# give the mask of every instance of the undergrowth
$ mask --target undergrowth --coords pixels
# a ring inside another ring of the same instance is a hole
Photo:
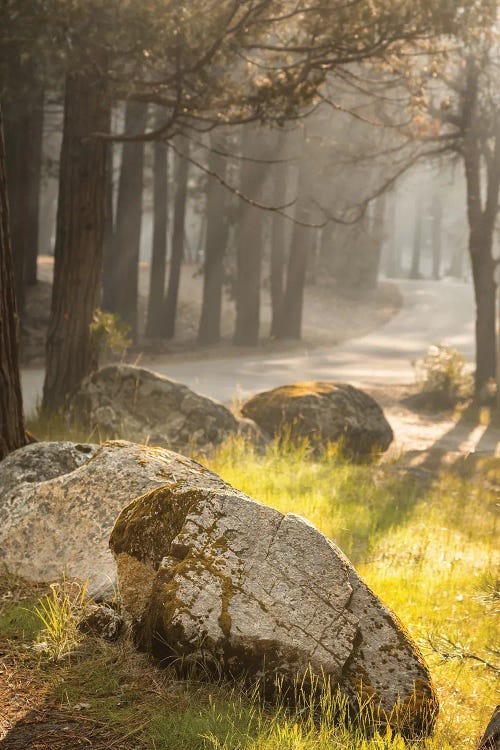
[[[273,445],[263,454],[235,439],[218,449],[205,463],[232,484],[261,501],[283,511],[305,515],[349,555],[368,584],[398,614],[426,654],[442,707],[434,737],[412,743],[388,732],[369,736],[363,728],[349,727],[338,719],[342,712],[338,696],[328,691],[322,695],[322,711],[314,712],[306,700],[293,712],[282,703],[266,704],[251,687],[240,684],[212,684],[180,679],[170,670],[160,669],[135,651],[126,637],[112,645],[85,635],[73,648],[72,658],[55,658],[32,647],[46,637],[47,625],[34,615],[33,591],[28,589],[24,603],[19,596],[24,584],[13,579],[0,588],[0,644],[44,686],[44,700],[61,706],[88,722],[105,725],[117,733],[122,747],[138,750],[348,750],[472,750],[495,705],[499,685],[498,620],[499,606],[498,512],[499,463],[490,458],[475,466],[465,462],[435,474],[409,471],[398,462],[381,466],[348,464],[333,451],[312,458],[306,445],[295,447]]]

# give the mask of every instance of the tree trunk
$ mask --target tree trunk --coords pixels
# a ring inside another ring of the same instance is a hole
[[[442,241],[442,203],[439,196],[435,195],[433,200],[432,219],[432,275],[434,280],[439,280],[441,276]]]
[[[270,334],[271,338],[276,338],[279,334],[284,297],[285,255],[285,219],[277,214],[272,217],[271,253],[270,260],[270,285],[272,316]],[[281,205],[285,204],[287,173],[284,168],[280,168],[275,176],[274,193],[274,205]]]
[[[420,197],[417,198],[416,209],[412,257],[409,278],[417,280],[421,278],[420,270],[420,266],[422,246],[422,201]]]
[[[130,328],[132,338],[136,341],[138,333],[138,307],[139,265],[142,212],[144,154],[144,144],[139,142],[125,142],[123,146],[118,192],[114,241],[114,255],[117,269],[116,284],[116,307],[115,311]],[[143,133],[147,120],[147,106],[141,103],[127,102],[125,118],[125,133],[130,134]]]
[[[260,324],[260,311],[262,256],[262,217],[259,210],[245,202],[240,203],[240,227],[237,254],[236,301],[236,321],[233,341],[235,345],[254,346],[258,344]],[[252,199],[257,199],[265,176],[265,170],[263,166],[251,161],[243,161],[241,171],[241,190],[244,195]],[[245,129],[243,139],[243,154],[250,157],[255,156],[259,146],[258,133],[254,124]]]
[[[227,190],[219,182],[216,178],[210,176],[207,189],[207,203],[206,207],[207,223],[206,228],[202,307],[198,331],[198,343],[202,345],[210,345],[219,342],[221,335],[221,322],[224,276],[224,259],[227,245],[229,230],[229,224],[227,216],[228,200]],[[226,159],[211,151],[209,161],[209,171],[224,178],[226,173]],[[215,148],[220,144],[213,135],[211,145]]]
[[[113,143],[108,144],[106,179],[106,223],[104,235],[103,250],[103,277],[102,308],[108,312],[112,312],[116,311],[117,301],[117,260],[115,256],[114,229],[114,193],[113,170]]]
[[[7,195],[5,146],[4,142],[2,113],[0,107],[0,461],[10,452],[26,444],[18,356],[18,321],[16,305],[13,261],[10,243],[8,202]]]
[[[176,180],[176,188],[173,225],[171,258],[167,292],[164,309],[163,334],[168,339],[174,338],[178,302],[178,298],[181,270],[184,253],[185,229],[185,217],[186,211],[189,163],[187,158],[177,157]],[[189,145],[186,140],[184,151],[187,157],[189,153]]]
[[[40,88],[30,118],[29,149],[29,164],[28,169],[29,181],[26,187],[27,194],[26,201],[27,212],[25,218],[26,246],[25,269],[25,284],[31,286],[37,284],[37,264],[39,245],[39,219],[42,154],[43,126],[44,111],[43,107],[44,99],[43,92]]]
[[[401,256],[399,244],[399,240],[397,230],[397,201],[396,194],[392,192],[389,202],[389,207],[387,223],[389,235],[387,245],[386,276],[390,278],[399,278],[401,275]]]
[[[465,244],[458,241],[454,245],[452,251],[449,268],[446,274],[454,278],[461,279],[464,277]]]
[[[167,253],[168,245],[167,239],[168,221],[168,151],[165,144],[156,141],[154,145],[153,183],[153,229],[148,308],[146,330],[146,335],[151,338],[161,337]]]
[[[49,412],[62,407],[68,395],[91,370],[95,363],[90,331],[92,317],[100,299],[106,204],[106,143],[91,136],[96,132],[107,132],[109,128],[109,111],[105,81],[80,74],[71,74],[66,78],[63,136],[60,160],[60,175],[52,304],[47,343],[46,373],[42,404],[44,411]]]
[[[384,240],[386,202],[386,196],[383,192],[375,201],[373,208],[373,214],[370,221],[369,236],[368,253],[361,270],[360,288],[370,290],[376,289],[379,275],[381,254]]]
[[[296,223],[293,230],[291,246],[288,264],[286,286],[283,304],[283,310],[278,335],[279,340],[288,338],[301,339],[304,294],[308,260],[313,239],[313,230]],[[302,209],[295,214],[298,221],[307,222],[309,218],[307,212]]]
[[[291,338],[300,340],[302,332],[302,322],[304,295],[309,256],[314,248],[315,234],[313,229],[305,226],[310,220],[309,212],[304,204],[307,194],[305,163],[303,159],[298,178],[298,202],[295,214],[296,223],[294,224],[289,255],[282,313],[277,338],[282,339]]]
[[[472,270],[475,294],[476,318],[475,326],[476,342],[476,357],[475,390],[477,397],[481,400],[485,394],[485,387],[496,380],[497,355],[496,324],[496,286],[494,278],[494,261],[492,255],[492,245],[493,235],[489,236],[483,232],[471,231],[470,250]]]
[[[479,80],[480,70],[475,60],[469,58],[467,62],[465,84],[463,153],[467,192],[467,208],[469,227],[469,247],[475,294],[476,316],[476,354],[475,395],[477,400],[483,400],[486,388],[491,381],[495,382],[497,361],[496,318],[496,286],[494,278],[493,240],[499,207],[500,177],[500,131],[496,134],[493,151],[488,150],[487,154],[481,152],[482,142],[482,123],[478,112]],[[485,157],[486,171],[482,167],[482,156]],[[484,205],[482,200],[484,194]]]
[[[29,178],[29,163],[25,156],[28,150],[27,143],[28,130],[26,117],[18,118],[13,108],[6,104],[5,111],[5,129],[6,168],[10,209],[10,228],[11,244],[14,267],[15,291],[18,312],[21,316],[24,311],[25,297],[26,255],[27,255],[25,227],[23,221],[23,215],[26,204],[27,195],[26,188]]]

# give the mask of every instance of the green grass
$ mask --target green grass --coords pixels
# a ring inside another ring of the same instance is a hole
[[[498,514],[499,462],[491,459],[473,467],[466,462],[434,474],[409,472],[399,464],[355,466],[342,461],[332,452],[320,458],[308,456],[307,448],[271,447],[263,455],[235,440],[218,449],[205,463],[232,484],[261,501],[284,511],[306,516],[345,551],[374,591],[398,614],[426,654],[442,706],[435,736],[419,743],[404,742],[400,736],[381,735],[367,738],[365,733],[333,720],[338,707],[334,696],[324,695],[320,722],[305,701],[299,713],[263,703],[247,686],[179,681],[171,671],[158,669],[135,651],[126,640],[114,645],[85,638],[70,661],[53,663],[39,653],[31,668],[42,671],[52,699],[69,708],[84,704],[86,716],[117,729],[133,748],[152,750],[416,750],[472,750],[498,698],[498,672],[482,662],[499,667],[498,622],[499,600]],[[0,612],[0,639],[8,638],[22,629],[26,646],[37,637],[36,624],[22,602],[15,601]]]

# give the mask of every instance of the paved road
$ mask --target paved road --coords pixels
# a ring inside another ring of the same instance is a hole
[[[356,385],[405,383],[414,381],[414,374],[411,362],[423,355],[431,344],[445,343],[463,352],[467,357],[472,358],[474,350],[473,297],[471,286],[460,282],[399,281],[404,300],[402,309],[388,324],[366,336],[329,349],[271,354],[250,354],[239,357],[182,361],[165,358],[155,360],[151,367],[156,370],[184,383],[201,393],[228,403],[234,398],[244,398],[255,392],[293,381],[318,379],[348,381]],[[41,394],[43,373],[41,369],[23,370],[22,377],[26,414],[33,410]]]

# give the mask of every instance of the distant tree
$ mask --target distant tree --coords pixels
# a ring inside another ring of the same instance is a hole
[[[143,202],[144,170],[144,144],[140,142],[125,142],[122,147],[121,164],[119,176],[116,215],[112,244],[113,250],[115,289],[115,305],[113,309],[130,328],[132,339],[137,341],[138,331],[139,265]],[[144,104],[128,100],[126,105],[124,130],[128,135],[141,134],[146,128],[148,109]]]
[[[443,210],[441,197],[438,193],[433,196],[432,209],[432,276],[434,280],[439,280],[441,276],[442,246],[442,224]]]
[[[277,213],[272,216],[270,264],[270,287],[272,314],[270,333],[271,339],[280,337],[281,322],[284,306],[284,294],[286,259],[286,219]],[[286,205],[287,178],[290,168],[286,165],[282,165],[274,170],[273,201],[275,206]],[[279,156],[282,152],[282,148],[278,147],[277,152]]]
[[[233,341],[236,345],[254,346],[258,344],[260,324],[260,304],[263,251],[262,218],[260,210],[244,201],[240,201],[239,210],[239,224],[235,288],[236,320]],[[241,163],[241,191],[244,196],[257,201],[261,199],[262,186],[266,176],[266,171],[261,163],[252,160],[262,151],[259,147],[266,137],[258,127],[246,126],[242,139],[242,152],[244,159]]]
[[[189,154],[189,141],[184,145],[183,152],[176,159],[175,182],[175,191],[171,253],[168,283],[163,312],[162,331],[165,338],[169,339],[174,338],[177,314],[181,269],[184,256],[185,238],[185,221],[188,196]]]
[[[227,168],[227,159],[220,153],[227,143],[223,130],[211,134],[211,147],[208,164],[209,175],[207,184],[206,221],[206,227],[204,253],[202,307],[198,331],[198,343],[202,345],[211,345],[219,342],[221,337],[221,327],[222,305],[224,282],[224,260],[227,247],[229,232],[229,202],[230,196],[227,190],[219,181],[216,176],[225,181]]]
[[[37,74],[35,62],[29,58],[24,59],[20,45],[15,40],[3,47],[4,65],[4,135],[6,148],[7,176],[11,207],[11,240],[14,258],[17,297],[20,314],[24,311],[25,286],[36,283],[36,269],[37,255],[43,119],[43,90]]]
[[[6,161],[3,128],[2,110],[0,105],[0,364],[0,461],[10,452],[26,444],[18,356],[18,321],[15,294],[14,271],[10,242],[6,171]]]
[[[423,118],[419,125],[420,138],[429,146],[428,153],[451,153],[460,157],[464,165],[469,236],[468,247],[475,293],[476,323],[476,353],[475,390],[478,399],[482,399],[489,383],[495,381],[497,364],[495,259],[493,253],[495,231],[499,210],[500,186],[500,115],[498,38],[491,39],[493,32],[487,37],[475,36],[464,45],[461,54],[451,55],[439,78],[439,84],[429,83],[431,103],[429,119]]]
[[[163,310],[168,242],[167,234],[168,226],[168,197],[169,193],[168,174],[169,156],[166,144],[159,142],[155,142],[153,147],[154,151],[153,162],[153,225],[149,296],[146,329],[146,335],[151,338],[161,337],[163,322]],[[159,126],[162,120],[162,113],[158,110],[156,114],[156,121]]]
[[[415,200],[415,208],[413,228],[413,241],[411,263],[409,274],[409,279],[420,279],[421,275],[420,270],[422,254],[423,234],[423,202],[420,193]]]

